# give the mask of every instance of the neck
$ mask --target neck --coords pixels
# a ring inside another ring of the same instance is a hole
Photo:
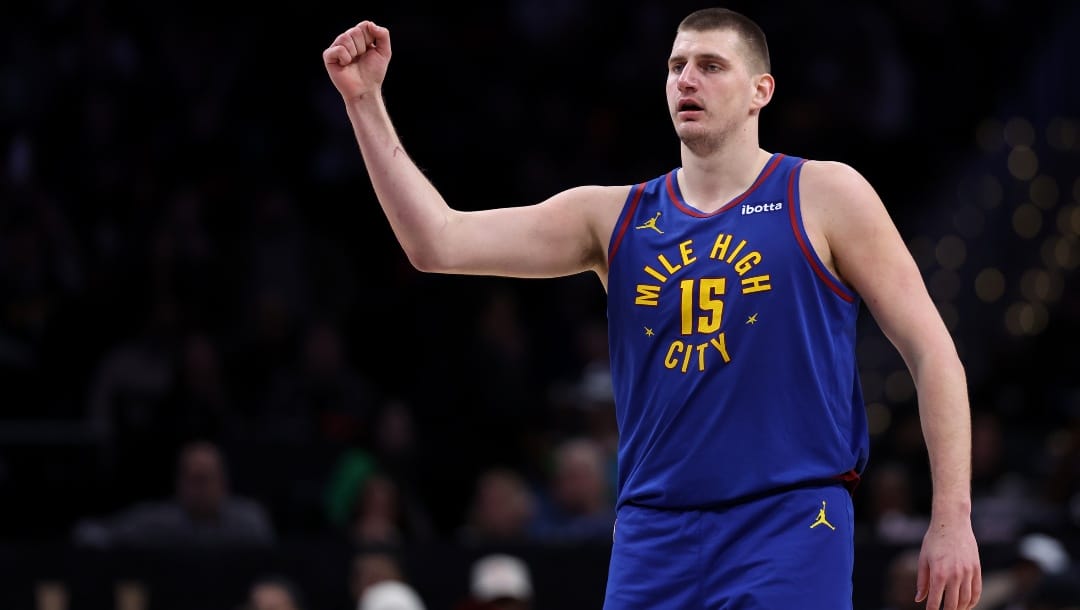
[[[706,151],[694,151],[684,143],[681,147],[682,170],[678,176],[680,189],[689,204],[704,212],[714,211],[750,187],[772,154],[759,147],[756,131],[748,128],[743,133],[732,134],[718,145]]]

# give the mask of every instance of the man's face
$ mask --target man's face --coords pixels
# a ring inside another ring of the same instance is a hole
[[[199,449],[188,452],[182,460],[178,484],[178,492],[181,503],[188,512],[197,518],[210,518],[216,515],[226,494],[226,485],[224,469],[219,457],[214,451]]]
[[[271,583],[260,583],[254,587],[251,593],[251,600],[250,607],[254,610],[298,610],[289,592],[284,588],[278,585]]]
[[[677,134],[684,143],[696,152],[708,152],[697,148],[716,145],[748,118],[754,108],[755,72],[748,63],[744,44],[732,29],[704,31],[680,31],[676,36],[668,63],[666,90],[668,106]]]

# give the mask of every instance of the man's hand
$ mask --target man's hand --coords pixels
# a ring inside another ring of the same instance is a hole
[[[916,602],[926,601],[928,610],[968,610],[976,605],[982,593],[982,576],[978,549],[969,519],[946,523],[933,519],[923,541],[918,564]]]
[[[391,55],[389,30],[379,26],[370,21],[363,21],[336,37],[332,44],[323,53],[324,63],[332,81],[346,102],[358,99],[377,91],[384,80]]]

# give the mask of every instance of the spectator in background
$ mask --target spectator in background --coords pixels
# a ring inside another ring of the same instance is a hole
[[[1042,486],[1042,496],[1048,505],[1062,507],[1062,518],[1073,531],[1080,534],[1080,405],[1067,423],[1058,429],[1049,433],[1046,445],[1049,461],[1048,471]]]
[[[972,421],[972,521],[975,532],[981,542],[1007,544],[1017,539],[1026,528],[1037,527],[1050,518],[1048,509],[1022,472],[1013,469],[1007,455],[1006,441],[1000,416],[989,410],[974,413]],[[1038,467],[1034,463],[1027,467]]]
[[[530,610],[533,606],[534,589],[530,570],[526,562],[517,556],[501,553],[493,553],[481,557],[472,563],[470,570],[468,595],[454,606],[453,610]]]
[[[374,427],[373,450],[382,470],[393,476],[400,484],[413,488],[419,478],[421,469],[421,452],[413,410],[407,401],[400,399],[390,399],[384,403],[375,418]]]
[[[482,447],[482,458],[513,464],[521,463],[527,459],[525,452],[527,434],[535,423],[539,405],[534,377],[539,367],[533,342],[521,314],[524,303],[515,291],[497,285],[483,295],[476,315],[475,324],[463,363],[465,367],[463,374],[474,379],[483,379],[482,383],[466,384],[463,404],[467,410],[463,414],[467,421],[483,421],[488,428],[500,431],[494,435],[480,434],[475,426],[465,425],[460,434],[473,441],[466,448],[473,453]]]
[[[307,610],[302,593],[298,585],[290,579],[279,575],[272,575],[263,577],[255,581],[250,589],[248,602],[241,610]]]
[[[377,473],[394,481],[400,492],[419,513],[420,495],[417,484],[420,468],[420,456],[411,408],[403,401],[394,399],[387,402],[374,418],[374,437],[369,443],[366,434],[361,438],[354,438],[353,443],[340,452],[333,466],[325,492],[324,501],[328,520],[334,527],[345,528],[353,515],[357,505],[357,499],[368,479]]]
[[[618,448],[618,432],[611,372],[607,330],[606,325],[600,320],[590,320],[579,329],[578,338],[579,349],[585,360],[578,383],[578,395],[577,406],[584,417],[585,434],[599,441],[606,452],[614,456]],[[613,491],[616,481],[612,472]],[[614,459],[611,465],[614,472]]]
[[[125,339],[110,347],[96,366],[89,383],[87,425],[99,439],[106,478],[116,482],[110,495],[124,501],[133,500],[151,492],[153,483],[160,479],[161,469],[168,468],[173,458],[173,448],[160,440],[171,436],[166,404],[176,376],[175,353],[179,338],[179,312],[175,303],[167,300],[153,303],[135,336]]]
[[[77,524],[74,534],[75,544],[105,548],[224,548],[269,547],[275,543],[275,533],[270,519],[264,508],[255,501],[232,494],[223,457],[216,445],[203,441],[196,441],[185,446],[179,455],[175,497],[167,501],[142,503],[104,520],[85,520]]]
[[[426,608],[421,598],[414,588],[404,582],[396,581],[385,581],[373,585],[365,591],[358,605],[358,610],[425,610]]]
[[[477,479],[465,522],[458,532],[458,540],[467,545],[485,545],[515,543],[524,543],[528,538],[530,529],[536,516],[536,498],[523,477],[515,471],[505,467],[494,467],[483,472]]]
[[[604,452],[598,442],[586,437],[577,437],[565,441],[556,447],[553,458],[553,470],[540,514],[533,530],[533,538],[544,543],[570,543],[590,540],[599,541],[611,539],[615,517],[614,503],[610,495],[606,475],[606,460]]]
[[[432,534],[431,525],[423,507],[411,497],[405,497],[396,481],[387,475],[377,472],[367,477],[358,491],[351,520],[348,524],[348,537],[356,545],[398,545],[403,543],[427,540]]]
[[[219,350],[212,338],[204,333],[191,333],[183,341],[174,383],[166,401],[169,416],[171,437],[182,443],[194,438],[211,439],[224,444],[239,437],[242,428],[233,405],[231,393],[223,373]]]
[[[1080,606],[1080,571],[1074,569],[1069,573],[1049,576],[1042,581],[1029,597],[1023,610],[1077,610]]]
[[[368,549],[359,552],[354,556],[349,570],[348,583],[352,609],[359,605],[364,594],[372,585],[388,581],[405,582],[406,579],[398,557],[389,550]]]
[[[430,489],[426,486],[424,457],[428,449],[419,433],[411,404],[404,400],[396,398],[387,401],[382,405],[374,419],[372,449],[379,466],[379,470],[394,481],[407,510],[414,537],[426,539],[435,534],[434,519],[427,500]],[[434,469],[441,474],[441,466]]]
[[[73,300],[82,294],[85,284],[83,265],[75,233],[63,209],[47,194],[30,189],[19,189],[14,191],[0,190],[0,281],[0,379],[6,399],[5,414],[20,408],[38,410],[42,391],[53,391],[58,388],[42,387],[39,381],[52,378],[52,374],[39,376],[47,362],[48,336]],[[72,347],[65,341],[65,351]]]
[[[358,372],[348,358],[339,328],[333,322],[320,320],[310,324],[304,333],[300,361],[289,369],[272,384],[264,410],[268,434],[274,438],[296,443],[326,442],[343,446],[356,441],[367,442],[370,438],[372,421],[378,398],[372,384]]]
[[[236,324],[230,368],[244,394],[239,398],[256,409],[264,408],[275,399],[275,392],[280,389],[273,381],[291,366],[303,333],[303,326],[312,314],[309,227],[297,211],[292,195],[286,186],[271,183],[256,193],[243,223],[246,233],[235,240],[235,249],[227,263],[233,266],[229,276],[236,278],[234,302],[240,309],[240,324]],[[261,434],[275,433],[292,441],[287,421]],[[265,414],[255,413],[261,419]],[[301,431],[310,432],[309,426]]]
[[[925,605],[915,601],[913,593],[916,588],[917,580],[919,551],[917,547],[904,549],[894,556],[888,565],[883,595],[885,606],[882,610],[923,610]]]
[[[917,513],[915,509],[910,472],[905,466],[897,462],[888,462],[871,469],[868,484],[870,495],[870,522],[875,540],[888,544],[909,544],[918,543],[925,533],[929,522],[928,518]]]
[[[202,185],[185,185],[170,194],[155,228],[147,253],[153,294],[157,299],[176,302],[187,320],[208,321],[216,304],[213,300],[218,292],[215,280],[217,268],[214,243],[205,221],[206,193],[201,189]]]
[[[1004,569],[989,573],[985,576],[984,593],[975,610],[1034,610],[1034,606],[1028,604],[1034,596],[1051,594],[1048,585],[1056,585],[1059,579],[1069,572],[1071,560],[1063,544],[1056,538],[1040,533],[1031,533],[1020,538],[1016,545],[1016,556],[1012,564]],[[1039,608],[1056,608],[1060,606],[1047,604]],[[1080,597],[1076,597],[1071,601],[1080,602]]]

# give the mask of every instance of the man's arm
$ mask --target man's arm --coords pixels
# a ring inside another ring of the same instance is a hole
[[[829,268],[858,292],[881,329],[901,354],[915,383],[921,423],[929,455],[933,488],[931,523],[923,543],[919,567],[917,601],[927,600],[928,608],[967,609],[977,602],[982,587],[978,550],[971,526],[971,430],[966,378],[953,341],[927,291],[920,272],[876,192],[864,178],[848,166],[838,163],[808,162],[803,170],[801,183],[807,227],[816,248]]]
[[[323,54],[326,69],[341,94],[376,195],[395,234],[413,265],[422,270],[449,273],[542,277],[567,275],[590,269],[603,271],[607,239],[629,187],[581,187],[570,189],[536,205],[467,212],[452,209],[406,153],[387,113],[381,90],[391,53],[389,31],[366,20],[340,35]]]

